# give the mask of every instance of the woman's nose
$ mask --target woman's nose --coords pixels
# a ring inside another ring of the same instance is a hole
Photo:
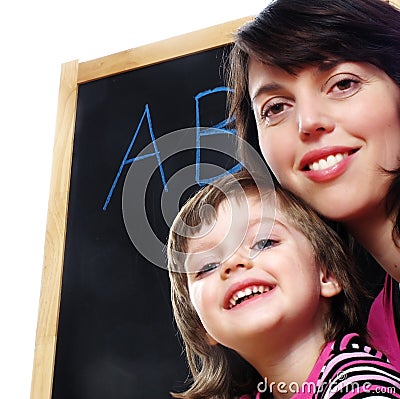
[[[298,132],[302,140],[308,140],[333,131],[335,124],[333,118],[330,117],[327,109],[325,109],[323,104],[315,98],[311,98],[297,103],[297,118]]]

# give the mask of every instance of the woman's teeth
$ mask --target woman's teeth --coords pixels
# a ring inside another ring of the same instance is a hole
[[[339,153],[335,155],[329,155],[327,158],[321,159],[312,163],[308,165],[309,169],[313,171],[323,170],[328,168],[340,162],[347,157],[348,157],[348,152],[342,154],[340,153]]]

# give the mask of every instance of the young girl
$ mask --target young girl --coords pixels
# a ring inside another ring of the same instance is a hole
[[[379,263],[387,273],[385,285],[371,308],[368,325],[374,346],[386,352],[392,363],[400,367],[400,295],[399,291],[400,269],[400,12],[382,0],[275,0],[252,21],[239,31],[232,51],[230,86],[234,88],[231,111],[236,117],[238,134],[254,144],[258,142],[265,159],[279,183],[306,201],[326,218],[342,223],[348,231]]]
[[[250,398],[253,392],[257,397],[338,398],[369,397],[400,398],[400,375],[386,360],[385,356],[365,344],[365,334],[360,300],[362,296],[355,266],[338,236],[309,208],[284,189],[258,186],[246,171],[223,178],[201,190],[182,207],[171,228],[168,244],[168,263],[170,274],[174,315],[185,345],[187,357],[193,377],[193,384],[186,392],[172,395],[176,398]]]

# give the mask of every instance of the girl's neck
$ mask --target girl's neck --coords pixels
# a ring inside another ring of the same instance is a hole
[[[323,334],[315,334],[299,340],[291,345],[289,342],[282,342],[278,351],[276,346],[274,351],[270,349],[266,351],[265,355],[259,352],[256,359],[250,361],[255,367],[264,379],[263,383],[258,386],[264,387],[266,385],[273,390],[273,395],[274,399],[291,398],[295,393],[293,388],[302,386],[309,376],[325,345]]]
[[[376,260],[393,278],[400,282],[400,247],[396,246],[400,244],[400,242],[396,244],[393,239],[392,235],[394,223],[384,212],[377,212],[373,215],[370,215],[355,222],[348,223],[347,226],[350,232],[355,238]]]

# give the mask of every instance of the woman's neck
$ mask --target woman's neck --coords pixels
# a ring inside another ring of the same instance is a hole
[[[350,232],[354,237],[376,260],[382,267],[388,273],[395,279],[400,282],[400,247],[397,246],[393,239],[393,229],[394,223],[384,212],[378,213],[377,211],[375,214],[364,217],[356,222],[347,223],[347,226]]]

